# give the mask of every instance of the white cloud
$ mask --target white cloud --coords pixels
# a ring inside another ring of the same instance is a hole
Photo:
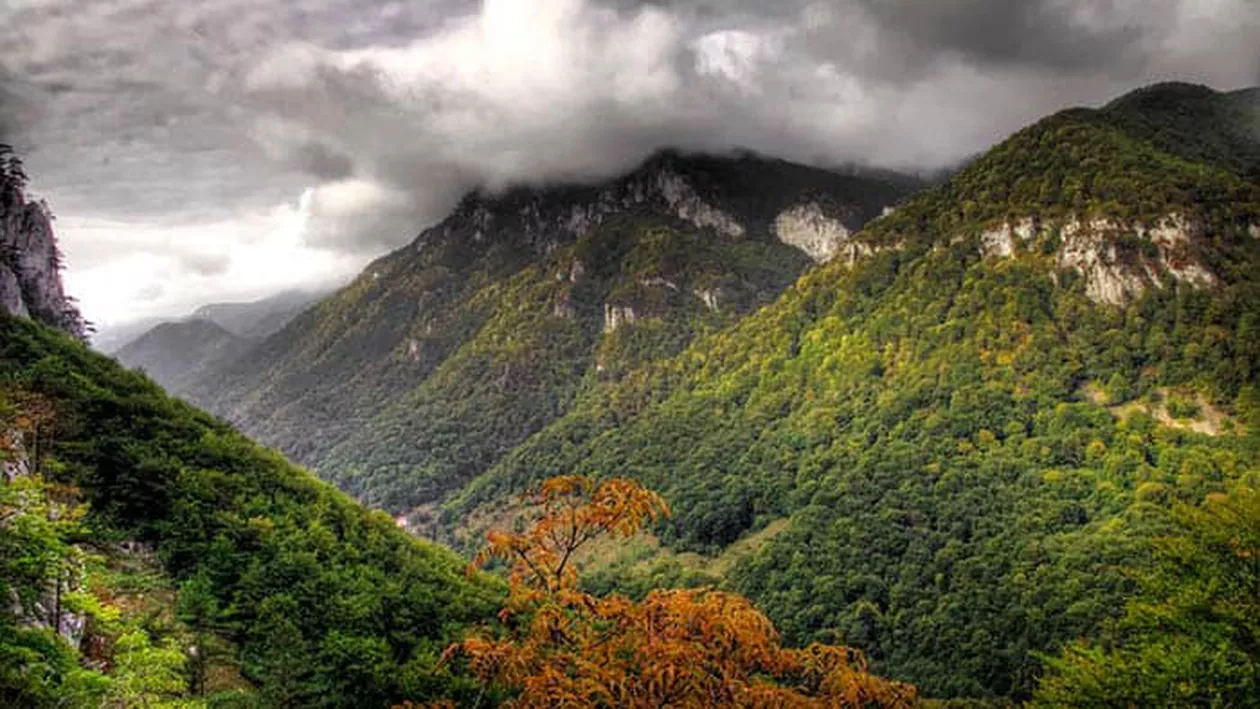
[[[300,205],[281,205],[273,210],[221,222],[154,227],[138,223],[85,220],[59,220],[56,226],[68,257],[67,288],[78,297],[88,319],[104,327],[152,317],[186,315],[204,303],[256,300],[280,290],[322,287],[347,279],[363,265],[364,259],[348,259],[344,254],[310,247],[304,241],[305,212]]]

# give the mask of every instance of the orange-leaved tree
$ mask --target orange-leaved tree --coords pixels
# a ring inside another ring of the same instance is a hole
[[[573,555],[598,536],[628,537],[646,522],[669,514],[667,504],[656,494],[625,478],[596,481],[576,475],[548,479],[530,500],[541,516],[525,533],[490,532],[487,545],[470,567],[470,571],[498,559],[509,566],[510,595],[498,629],[477,632],[448,650],[448,657],[463,656],[474,675],[508,693],[511,707],[910,707],[918,702],[914,687],[869,675],[864,657],[857,650],[816,644],[803,649],[783,648],[773,624],[742,596],[710,589],[656,590],[637,603],[618,595],[599,598],[580,591]]]

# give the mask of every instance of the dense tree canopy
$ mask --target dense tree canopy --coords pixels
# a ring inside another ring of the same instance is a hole
[[[1046,707],[1260,707],[1260,494],[1253,487],[1239,484],[1226,493],[1211,495],[1202,506],[1177,505],[1170,535],[1153,540],[1154,566],[1139,571],[1142,593],[1127,604],[1126,614],[1099,638],[1069,646],[1062,658],[1050,662],[1050,671],[1038,689],[1035,705]]]
[[[614,478],[598,483],[588,478],[565,476],[545,481],[531,501],[538,519],[523,533],[492,531],[474,566],[496,559],[510,565],[510,601],[499,615],[507,628],[504,632],[473,634],[448,652],[465,658],[474,673],[507,692],[506,706],[542,709],[548,707],[849,707],[912,707],[916,701],[915,689],[871,676],[859,651],[814,643],[803,650],[783,649],[773,625],[742,596],[715,590],[657,590],[638,603],[618,595],[599,597],[580,591],[573,554],[602,535],[620,539],[634,534],[643,522],[669,514],[662,498],[630,481]]]
[[[672,549],[716,554],[779,519],[788,521],[724,574],[725,587],[752,598],[792,643],[842,642],[865,650],[877,672],[917,684],[928,696],[1029,697],[1041,668],[1036,655],[1095,632],[1122,608],[1135,584],[1121,569],[1144,559],[1143,541],[1164,530],[1156,511],[1176,501],[1193,503],[1260,468],[1255,436],[1260,429],[1260,244],[1246,228],[1257,219],[1255,183],[1224,161],[1205,161],[1155,142],[1114,111],[1069,111],[1021,132],[940,187],[915,198],[855,238],[888,248],[852,266],[836,262],[810,272],[777,301],[728,329],[699,339],[682,354],[585,390],[571,412],[516,449],[447,504],[447,523],[460,525],[471,510],[541,477],[570,473],[627,475],[661,491],[676,514],[655,530]],[[1012,215],[1106,215],[1114,203],[1132,211],[1120,221],[1185,209],[1208,225],[1192,252],[1220,277],[1206,290],[1168,284],[1118,307],[1091,301],[1081,274],[1058,263],[1059,234],[1048,226],[1005,258],[985,257],[977,232]],[[645,591],[642,579],[711,582],[677,567],[627,568],[621,587]],[[1084,185],[1077,201],[1063,190],[1074,180]]]
[[[67,553],[72,540],[107,550],[120,539],[151,548],[169,594],[180,596],[179,622],[191,635],[181,648],[153,642],[178,642],[176,634],[123,629],[106,632],[117,652],[134,653],[135,667],[169,667],[157,661],[173,652],[177,661],[170,671],[182,690],[202,684],[196,667],[185,666],[185,651],[194,644],[227,656],[252,695],[269,706],[384,707],[404,697],[471,690],[471,684],[435,667],[443,649],[465,623],[489,617],[499,593],[498,584],[483,576],[465,578],[462,561],[449,551],[411,539],[385,514],[370,511],[201,412],[167,397],[156,385],[78,343],[31,322],[5,317],[0,318],[0,384],[48,405],[56,414],[38,428],[38,449],[32,452],[51,490],[72,485],[89,509],[90,536],[70,538],[64,528],[70,518],[27,513],[1,540],[3,583],[32,590]],[[77,664],[71,652],[47,636],[22,633],[18,638],[39,638],[50,696],[65,698]],[[9,510],[9,499],[36,482],[0,487],[0,509]],[[141,692],[167,692],[144,684],[168,679],[136,677]],[[29,706],[40,706],[43,700],[31,695]]]

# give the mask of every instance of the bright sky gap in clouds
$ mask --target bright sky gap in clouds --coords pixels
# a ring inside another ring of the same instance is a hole
[[[472,187],[604,177],[625,169],[661,146],[716,151],[744,148],[813,164],[863,163],[912,170],[937,168],[982,149],[1027,122],[1066,105],[1096,104],[1143,83],[1171,79],[1205,82],[1223,90],[1260,83],[1260,4],[1252,0],[713,0],[199,0],[5,0],[0,8],[0,135],[27,155],[35,190],[52,205],[69,264],[68,283],[90,319],[106,324],[185,313],[205,302],[256,298],[292,287],[324,285],[350,276],[372,258],[409,241]]]

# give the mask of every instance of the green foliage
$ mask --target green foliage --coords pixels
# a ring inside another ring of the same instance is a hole
[[[791,247],[763,242],[730,242],[645,218],[609,222],[540,265],[529,267],[507,281],[489,284],[470,299],[468,309],[491,314],[479,330],[442,362],[413,392],[381,411],[317,462],[328,478],[359,498],[395,512],[441,498],[491,466],[500,456],[566,412],[584,386],[619,378],[634,367],[679,353],[698,333],[716,331],[783,290],[807,260]],[[637,322],[605,335],[605,306],[633,309]],[[709,310],[692,291],[704,288],[721,294],[720,310]]]
[[[1150,107],[1180,100],[1175,92],[1152,91],[1145,97],[1130,97],[1102,110],[1072,109],[1047,118],[1019,132],[981,157],[946,183],[922,193],[889,216],[872,224],[862,238],[874,244],[929,245],[1009,219],[1037,217],[1047,220],[1079,215],[1099,216],[1130,223],[1147,223],[1174,213],[1206,219],[1222,225],[1247,225],[1260,221],[1259,150],[1252,128],[1260,114],[1260,105],[1245,95],[1215,95],[1206,116],[1192,111],[1189,117],[1176,111]],[[1248,145],[1247,156],[1231,147],[1234,143]],[[1213,140],[1227,141],[1227,145],[1214,145]]]
[[[408,537],[385,514],[369,511],[275,455],[262,450],[222,423],[163,394],[153,383],[63,336],[26,321],[0,317],[0,369],[7,383],[50,399],[58,412],[47,453],[61,462],[55,472],[60,482],[77,484],[90,507],[95,539],[133,539],[152,544],[166,572],[181,584],[179,611],[195,636],[214,635],[239,650],[246,677],[279,706],[300,697],[302,706],[365,707],[438,691],[459,696],[462,681],[435,667],[439,652],[465,623],[489,616],[499,595],[499,586],[484,578],[466,579],[458,556]],[[117,649],[132,669],[115,676],[108,695],[127,705],[135,692],[151,696],[153,702],[172,701],[177,691],[197,683],[198,668],[187,663],[184,651],[139,631],[125,631]],[[21,549],[38,550],[37,544],[18,543]]]
[[[1193,419],[1198,417],[1200,413],[1200,407],[1193,399],[1182,396],[1175,395],[1168,398],[1166,405],[1169,415],[1176,419]]]
[[[1035,654],[1099,631],[1135,589],[1122,569],[1143,559],[1144,542],[1166,526],[1155,510],[1172,502],[1193,502],[1260,467],[1254,427],[1216,438],[1167,428],[1139,412],[1122,419],[1082,398],[1082,384],[1104,381],[1109,399],[1120,402],[1166,386],[1202,395],[1227,414],[1253,412],[1260,365],[1254,330],[1260,316],[1260,246],[1238,226],[1258,218],[1256,185],[1225,163],[1199,162],[1156,145],[1114,112],[1077,110],[1052,117],[1014,136],[943,185],[912,200],[856,238],[899,247],[850,267],[835,263],[808,273],[776,302],[723,331],[701,337],[680,354],[582,392],[570,412],[511,452],[444,506],[450,525],[532,480],[567,473],[630,475],[665,494],[676,516],[656,532],[675,548],[715,553],[771,519],[789,517],[791,526],[736,566],[724,583],[755,600],[792,642],[841,642],[866,650],[877,673],[914,683],[930,697],[1029,697],[1041,668]],[[1183,210],[1207,221],[1217,235],[1194,244],[1223,279],[1213,290],[1153,290],[1124,307],[1104,307],[1087,299],[1083,284],[1058,271],[1053,249],[1024,249],[1008,260],[982,259],[972,233],[995,221],[1032,214],[1143,219]],[[645,579],[599,580],[635,592]]]
[[[511,190],[502,195],[470,195],[447,220],[420,235],[414,243],[374,262],[353,283],[300,317],[228,369],[216,368],[182,395],[239,423],[248,434],[304,463],[364,501],[396,513],[435,503],[493,465],[502,455],[567,412],[582,391],[600,381],[620,378],[640,365],[679,353],[698,335],[725,327],[779,295],[811,262],[802,252],[779,241],[772,226],[778,213],[805,200],[822,204],[855,229],[916,186],[914,180],[874,174],[849,176],[751,156],[723,158],[661,154],[625,178],[604,185]],[[737,237],[676,219],[665,195],[682,178],[702,201],[739,221],[745,232]],[[637,323],[604,337],[605,306],[634,309]]]
[[[155,709],[196,708],[204,705],[185,696],[186,684],[185,671],[186,657],[182,649],[169,640],[156,647],[146,632],[138,627],[124,632],[115,642],[113,680],[105,698],[105,706],[131,707],[136,706],[154,707]]]
[[[1061,658],[1049,661],[1050,672],[1039,685],[1034,706],[1053,707],[1260,707],[1260,555],[1260,494],[1246,485],[1237,485],[1226,495],[1215,496],[1200,507],[1178,505],[1173,514],[1174,533],[1153,543],[1155,564],[1139,571],[1143,594],[1129,603],[1125,615],[1098,641],[1070,646]]]

